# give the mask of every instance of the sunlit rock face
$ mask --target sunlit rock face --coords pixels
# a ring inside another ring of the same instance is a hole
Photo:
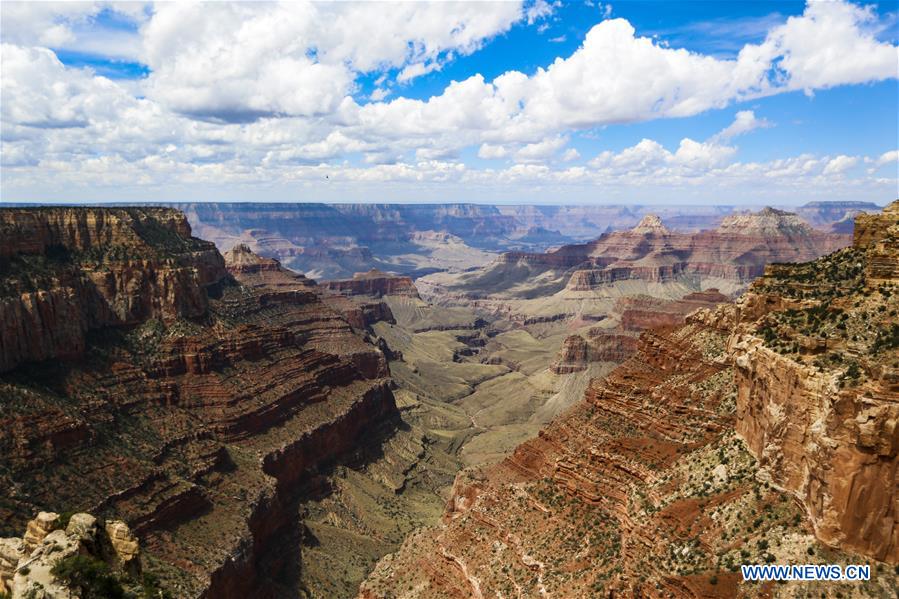
[[[441,525],[410,535],[400,551],[383,559],[360,589],[360,598],[389,597],[403,589],[415,597],[468,597],[520,592],[525,596],[754,597],[760,589],[741,581],[739,563],[872,563],[872,582],[860,589],[837,583],[840,592],[875,596],[892,593],[899,582],[896,521],[899,403],[899,287],[892,267],[899,262],[898,202],[876,216],[859,216],[854,245],[808,263],[772,265],[736,303],[695,310],[682,326],[663,326],[641,334],[634,354],[606,377],[592,381],[583,398],[497,466],[463,471],[457,479]],[[592,350],[587,337],[571,336],[565,342],[556,367],[577,367]],[[816,592],[815,583],[795,583],[789,593]],[[774,596],[788,594],[772,584]]]

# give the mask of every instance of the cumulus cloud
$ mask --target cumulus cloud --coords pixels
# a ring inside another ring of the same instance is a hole
[[[899,150],[894,150],[885,152],[875,160],[875,167],[881,167],[885,165],[890,164],[897,165],[899,162]]]
[[[553,156],[568,143],[568,137],[559,136],[558,137],[547,139],[540,142],[525,145],[518,150],[515,154],[515,160],[519,162],[537,162],[545,160]]]
[[[96,55],[114,59],[138,60],[141,47],[140,35],[137,29],[149,16],[149,5],[142,2],[98,2],[80,1],[76,2],[4,2],[0,17],[4,42],[25,46],[37,46],[75,51],[83,54]],[[103,11],[113,15],[124,23],[131,23],[134,27],[105,26],[95,18]]]
[[[655,40],[637,35],[632,25],[624,19],[605,20],[593,27],[578,50],[529,76],[512,70],[489,82],[478,74],[462,82],[453,82],[442,94],[423,100],[398,99],[382,107],[365,106],[370,118],[376,114],[391,126],[402,118],[405,131],[425,135],[460,127],[478,130],[484,141],[512,141],[533,143],[551,134],[606,125],[673,117],[690,116],[738,101],[799,89],[810,89],[896,77],[896,46],[876,40],[871,29],[871,11],[842,2],[811,3],[803,14],[774,29],[761,44],[746,44],[733,61],[665,46]],[[810,53],[809,44],[824,48],[834,45],[841,53],[835,69],[814,70],[818,60],[828,65],[832,52]],[[749,112],[725,134],[732,136],[769,123],[749,119]],[[448,104],[453,104],[450,118],[443,114]],[[861,67],[857,72],[850,67],[857,60]]]
[[[112,181],[204,181],[303,180],[316,181],[327,167],[332,180],[375,181],[540,181],[558,183],[658,180],[686,182],[758,179],[787,180],[787,171],[805,181],[829,178],[847,184],[859,157],[798,157],[762,164],[735,162],[735,137],[771,124],[750,110],[738,111],[732,124],[705,142],[684,138],[675,149],[647,139],[619,152],[603,152],[586,166],[557,167],[580,156],[566,143],[578,130],[663,118],[688,116],[758,97],[794,90],[811,90],[896,77],[896,46],[877,40],[874,9],[839,1],[810,3],[804,13],[772,28],[761,43],[745,45],[735,58],[727,59],[666,46],[662,41],[640,35],[627,20],[608,18],[591,27],[579,49],[529,73],[511,70],[489,80],[479,73],[452,83],[425,100],[403,97],[404,84],[478,49],[513,26],[548,18],[555,5],[540,1],[485,3],[398,3],[389,9],[377,3],[231,3],[142,5],[3,3],[2,117],[4,181],[23,185],[37,175]],[[46,46],[80,48],[111,57],[114,49],[149,66],[148,78],[130,82],[112,81],[89,70],[65,67]],[[119,34],[107,29],[92,42],[88,25],[102,10],[111,10],[134,25]],[[513,159],[507,169],[474,171],[457,160],[466,148],[476,148],[480,159]],[[897,160],[894,152],[865,161],[878,167]],[[362,74],[375,80],[374,90],[365,90]],[[346,166],[360,158],[368,165]]]
[[[503,146],[484,143],[480,146],[477,156],[484,159],[497,159],[506,157],[509,153],[507,149]]]
[[[823,175],[839,175],[852,168],[859,162],[859,158],[845,155],[840,155],[828,161],[823,171]]]
[[[742,135],[758,128],[766,128],[773,125],[764,118],[760,119],[756,117],[753,111],[749,110],[737,112],[734,122],[717,134],[713,139],[725,141],[737,136]]]
[[[116,107],[132,103],[133,99],[123,90],[108,79],[97,77],[87,71],[66,68],[51,50],[43,48],[29,48],[3,43],[0,47],[0,60],[3,70],[3,76],[0,80],[0,88],[4,100],[2,104],[2,119],[5,131],[22,127],[49,129],[86,127],[93,121],[108,121],[115,116]]]
[[[566,162],[574,161],[580,158],[580,154],[577,149],[573,148],[568,148],[562,155],[561,159]]]
[[[762,61],[773,65],[774,77],[781,79],[781,85],[791,89],[814,90],[838,85],[881,80],[897,76],[897,47],[876,39],[876,17],[871,6],[861,6],[841,1],[815,1],[809,2],[802,16],[789,18],[786,23],[772,30],[761,45],[750,50]]]
[[[608,172],[628,173],[632,175],[646,175],[662,173],[676,173],[680,176],[700,175],[715,167],[722,166],[735,152],[735,148],[711,142],[702,143],[685,137],[680,143],[676,151],[672,152],[666,149],[656,141],[645,138],[635,145],[618,152],[605,151],[589,162],[590,166],[598,170]]]
[[[397,78],[402,83],[439,68],[447,52],[466,55],[478,49],[489,38],[507,30],[523,16],[520,3],[393,3],[319,3],[299,2],[275,4],[260,3],[158,4],[150,22],[142,29],[145,61],[152,70],[147,87],[149,95],[178,112],[202,118],[241,122],[269,116],[317,116],[334,114],[352,90],[356,73],[401,68]]]

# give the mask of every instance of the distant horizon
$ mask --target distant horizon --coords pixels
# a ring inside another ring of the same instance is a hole
[[[553,208],[570,207],[657,207],[669,209],[684,208],[732,208],[742,210],[747,209],[782,208],[787,207],[798,208],[815,204],[870,204],[882,209],[898,198],[882,202],[871,200],[810,200],[798,204],[775,203],[755,203],[751,204],[723,203],[684,203],[676,202],[663,204],[646,202],[573,202],[567,203],[511,202],[484,202],[474,201],[382,202],[291,200],[276,201],[268,200],[187,200],[97,201],[74,202],[62,200],[54,201],[12,201],[0,200],[0,208],[27,207],[79,207],[113,207],[164,206],[193,204],[297,205],[320,205],[324,206],[341,205],[408,206],[523,206]]]

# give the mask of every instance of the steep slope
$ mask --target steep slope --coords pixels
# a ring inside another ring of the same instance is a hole
[[[738,431],[778,486],[789,490],[802,501],[820,539],[830,545],[847,547],[883,561],[899,562],[899,515],[896,511],[899,440],[899,300],[899,202],[894,202],[878,215],[858,215],[853,246],[806,265],[773,266],[753,286],[740,305],[739,322],[727,345],[736,365]]]
[[[441,525],[411,534],[400,551],[383,559],[360,590],[360,597],[613,596],[676,597],[799,596],[820,592],[820,583],[758,584],[741,581],[740,563],[872,563],[872,581],[829,583],[826,592],[887,598],[899,584],[896,516],[899,403],[895,370],[899,365],[899,328],[895,287],[899,279],[899,201],[878,216],[858,216],[853,246],[807,264],[772,266],[737,304],[692,313],[683,326],[643,332],[635,354],[605,378],[593,380],[583,399],[498,465],[460,473]]]
[[[244,597],[250,592],[296,592],[304,574],[297,569],[302,546],[285,541],[303,537],[298,507],[312,494],[322,496],[322,476],[336,462],[367,463],[393,435],[399,420],[383,354],[365,340],[300,277],[286,282],[275,264],[254,259],[232,261],[231,271],[251,284],[241,285],[226,272],[222,256],[209,244],[194,238],[182,214],[169,209],[44,209],[0,212],[4,229],[2,309],[4,360],[0,382],[0,485],[9,491],[0,496],[0,521],[4,530],[17,531],[38,508],[64,512],[82,510],[128,522],[145,546],[148,565],[175,596]],[[28,327],[13,326],[27,317]]]
[[[129,209],[112,211],[48,208],[0,210],[0,274],[2,301],[0,310],[0,372],[27,361],[77,356],[84,352],[87,331],[109,326],[135,325],[153,318],[165,321],[201,316],[209,306],[204,288],[220,281],[225,275],[223,260],[213,245],[190,236],[190,228],[184,216],[174,211],[157,209]]]

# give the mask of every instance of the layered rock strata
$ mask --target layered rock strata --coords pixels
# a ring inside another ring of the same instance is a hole
[[[409,277],[393,275],[373,269],[364,273],[356,273],[352,279],[323,281],[323,287],[328,290],[345,295],[362,295],[380,297],[388,295],[420,298],[417,290]]]
[[[146,208],[118,209],[43,208],[0,210],[0,331],[0,373],[27,361],[77,357],[84,352],[87,332],[107,326],[137,325],[150,319],[168,321],[202,316],[208,308],[206,288],[219,282],[226,275],[222,258],[213,244],[191,237],[188,223],[181,213],[170,210]]]
[[[564,287],[570,291],[591,291],[622,281],[636,279],[657,283],[708,278],[716,278],[745,283],[762,274],[766,264],[773,262],[789,262],[810,260],[849,244],[849,235],[823,232],[813,229],[794,214],[770,208],[757,213],[737,214],[725,217],[718,228],[689,233],[672,232],[655,215],[648,215],[631,230],[607,232],[592,242],[564,246],[546,253],[507,252],[482,271],[463,278],[462,289],[487,288],[496,293],[521,283],[516,276],[517,269],[531,277],[549,271],[560,272],[565,280]],[[499,273],[504,273],[503,281],[498,281]]]
[[[871,265],[899,263],[896,202],[876,218],[860,217],[854,246],[807,264],[772,266],[737,304],[692,312],[681,327],[664,327],[642,333],[636,353],[605,378],[592,380],[585,397],[497,466],[460,473],[441,525],[412,534],[398,552],[383,559],[360,589],[360,597],[411,597],[530,596],[753,597],[761,595],[794,596],[820,591],[813,583],[791,583],[790,588],[742,582],[740,563],[872,563],[872,580],[863,584],[834,583],[828,591],[872,597],[888,596],[899,584],[896,523],[899,332],[896,281],[879,276],[888,270]],[[584,343],[571,342],[572,358],[585,354]]]
[[[829,545],[845,547],[891,563],[899,562],[899,524],[897,478],[899,444],[899,295],[899,202],[894,202],[878,215],[858,215],[853,246],[808,265],[771,267],[753,286],[737,306],[738,323],[727,345],[736,365],[737,401],[737,430],[775,483],[794,494],[804,505],[819,538]]]
[[[294,504],[320,485],[319,472],[344,459],[358,459],[392,434],[398,419],[385,358],[377,347],[365,341],[309,281],[237,249],[226,272],[224,260],[211,245],[191,237],[182,215],[172,210],[136,209],[0,210],[0,218],[19,244],[6,243],[2,303],[9,323],[24,294],[55,297],[63,318],[76,324],[77,351],[62,351],[74,342],[58,338],[59,319],[37,310],[28,330],[15,326],[4,329],[4,371],[0,376],[0,486],[8,490],[0,503],[0,524],[6,531],[19,528],[38,505],[61,512],[83,510],[127,523],[141,541],[163,584],[176,596],[238,597],[298,582],[268,566],[272,539],[291,534],[299,525]],[[90,286],[100,273],[110,280],[109,293]],[[72,359],[20,364],[52,356]],[[42,241],[25,243],[29,234]]]

